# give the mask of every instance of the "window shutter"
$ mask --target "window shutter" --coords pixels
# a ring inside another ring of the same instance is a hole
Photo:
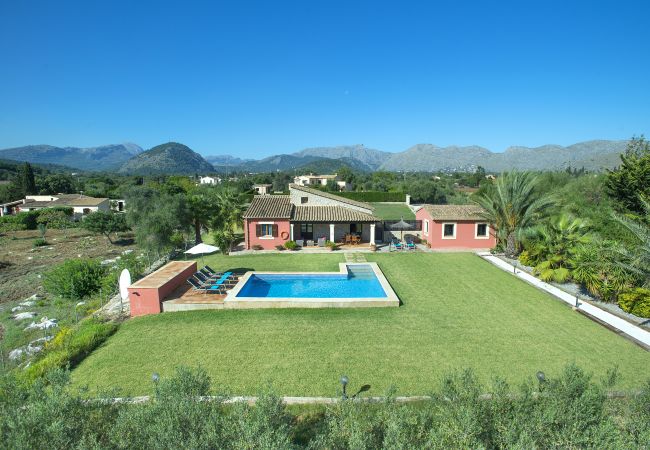
[[[278,225],[274,225],[276,224],[272,225],[272,236],[274,237],[278,237]]]
[[[257,224],[259,225],[256,225],[256,237],[260,237],[262,233],[262,229],[261,225]]]

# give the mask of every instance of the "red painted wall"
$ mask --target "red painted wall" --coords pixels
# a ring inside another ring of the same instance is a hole
[[[422,239],[428,241],[432,249],[488,249],[493,248],[496,244],[496,239],[492,229],[489,225],[488,238],[475,238],[475,231],[476,223],[485,223],[482,221],[444,221],[436,222],[424,208],[422,208],[416,212],[416,219],[423,221],[422,230]],[[443,223],[456,223],[456,239],[442,239],[442,229]],[[425,235],[425,220],[429,220],[429,232]]]
[[[268,250],[274,250],[276,246],[286,243],[290,238],[290,223],[288,219],[266,219],[262,220],[254,219],[245,219],[244,227],[246,248],[250,250],[255,245],[259,245]],[[272,222],[278,226],[278,236],[274,238],[262,238],[256,236],[256,226],[260,223],[270,223]],[[287,238],[283,239],[283,233],[286,233]]]
[[[197,265],[195,261],[192,265],[168,279],[157,287],[128,287],[130,307],[130,315],[132,317],[150,314],[157,314],[162,312],[162,301],[175,290],[187,281],[189,277],[197,271]]]

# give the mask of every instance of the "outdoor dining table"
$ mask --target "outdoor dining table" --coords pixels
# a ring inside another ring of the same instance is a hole
[[[361,237],[357,235],[351,234],[346,234],[345,237],[345,243],[355,245],[360,243],[361,241]]]

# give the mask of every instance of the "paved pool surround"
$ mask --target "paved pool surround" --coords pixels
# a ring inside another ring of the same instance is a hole
[[[252,271],[246,272],[233,289],[228,292],[223,303],[225,309],[287,308],[341,308],[352,307],[356,308],[363,307],[398,307],[400,303],[399,299],[381,270],[376,263],[369,262],[361,263],[339,263],[339,272],[262,272]],[[366,297],[344,298],[315,297],[311,298],[291,297],[237,297],[252,276],[259,275],[312,275],[319,276],[331,274],[348,275],[348,267],[356,267],[354,266],[370,267],[374,273],[385,294],[385,297]]]

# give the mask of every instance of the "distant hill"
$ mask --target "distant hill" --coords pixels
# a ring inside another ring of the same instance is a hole
[[[349,157],[343,157],[338,159],[322,158],[306,164],[298,168],[300,170],[305,173],[310,172],[321,174],[333,174],[343,167],[347,167],[353,170],[363,172],[373,172],[373,168],[356,159]]]
[[[620,162],[619,155],[626,149],[627,141],[612,141],[600,140],[582,142],[566,147],[555,145],[547,145],[535,148],[521,147],[511,147],[502,153],[494,153],[485,148],[477,146],[457,147],[458,146],[440,147],[429,144],[418,144],[403,152],[394,154],[379,167],[383,170],[396,171],[470,170],[482,165],[486,170],[497,172],[510,169],[531,170],[560,170],[567,167],[584,168],[590,170],[598,170],[615,167]]]
[[[482,165],[487,171],[498,172],[511,169],[530,170],[561,170],[567,167],[584,168],[590,170],[601,170],[617,166],[620,160],[619,156],[625,149],[627,141],[594,140],[575,144],[565,147],[558,145],[546,145],[534,148],[514,146],[501,153],[497,153],[480,146],[455,146],[441,147],[430,144],[417,144],[402,152],[393,153],[367,148],[362,145],[308,148],[294,153],[276,155],[259,160],[249,160],[234,164],[240,159],[228,155],[219,157],[219,161],[229,163],[224,165],[215,164],[217,171],[226,171],[239,170],[257,173],[281,170],[309,170],[319,173],[334,172],[342,165],[361,171],[385,170],[390,171],[471,171]]]
[[[532,170],[561,170],[569,166],[591,170],[601,170],[617,166],[620,161],[619,155],[625,150],[628,141],[593,140],[566,146],[548,145],[532,148],[520,146],[510,147],[500,154],[480,146],[455,146],[441,147],[431,144],[417,144],[402,152],[394,153],[368,148],[362,145],[308,148],[294,153],[274,155],[260,160],[244,159],[230,155],[214,155],[203,158],[182,144],[168,143],[145,152],[136,144],[121,144],[87,148],[67,147],[63,148],[46,145],[39,145],[0,150],[0,158],[44,164],[56,164],[89,171],[117,170],[121,173],[155,174],[160,173],[207,173],[215,171],[223,173],[236,171],[256,173],[282,171],[297,171],[323,173],[333,173],[343,165],[359,171],[385,170],[390,171],[471,171],[480,166],[493,173],[511,169]]]
[[[0,159],[0,180],[9,180],[21,172],[25,162],[5,159]],[[52,164],[46,164],[30,163],[35,174],[60,173],[65,173],[69,174],[78,170],[70,167]]]
[[[209,173],[214,171],[214,167],[199,154],[193,151],[188,147],[182,144],[173,142],[169,142],[152,148],[137,155],[127,161],[120,167],[118,172],[122,174],[137,174],[141,175],[164,174],[180,174]]]
[[[312,156],[331,159],[339,159],[346,158],[356,160],[373,170],[377,169],[393,155],[393,153],[367,148],[362,145],[355,145],[351,146],[323,147],[308,148],[292,154],[298,156]]]
[[[33,163],[62,165],[82,170],[93,171],[115,170],[123,163],[132,157],[142,152],[142,148],[133,143],[125,143],[86,148],[72,147],[59,147],[48,145],[34,145],[0,150],[0,158]]]
[[[210,155],[203,158],[214,166],[236,166],[255,160],[249,159],[243,159],[229,155]]]

